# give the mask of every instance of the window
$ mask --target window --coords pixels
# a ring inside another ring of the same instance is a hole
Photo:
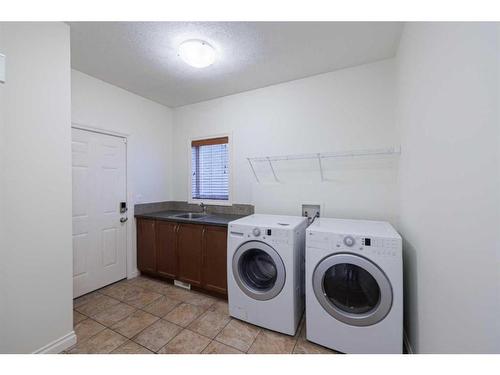
[[[229,201],[229,152],[228,137],[219,137],[210,139],[196,140],[191,142],[191,199],[196,200]]]

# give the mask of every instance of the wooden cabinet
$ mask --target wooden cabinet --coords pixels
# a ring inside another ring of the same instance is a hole
[[[156,221],[148,219],[137,219],[137,266],[140,271],[150,273],[156,273],[156,250],[155,235]]]
[[[202,253],[203,236],[205,229],[205,227],[201,225],[189,224],[180,224],[177,234],[177,253],[179,254],[178,261],[178,277],[181,281],[189,283],[195,286],[201,286],[201,275]]]
[[[137,218],[137,262],[139,271],[170,279],[177,279],[210,292],[227,295],[227,228],[218,226],[174,222],[150,219]]]
[[[227,229],[223,227],[211,226],[206,226],[203,238],[202,278],[202,287],[208,290],[223,294],[227,294]]]
[[[169,278],[176,278],[178,273],[177,272],[177,239],[176,235],[179,226],[176,222],[156,221],[156,247],[157,273],[161,276]]]

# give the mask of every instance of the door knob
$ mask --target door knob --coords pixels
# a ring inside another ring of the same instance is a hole
[[[128,219],[128,217],[122,217],[121,219],[120,217],[120,222],[123,223],[125,223]]]

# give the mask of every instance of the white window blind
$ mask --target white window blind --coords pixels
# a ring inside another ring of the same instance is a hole
[[[227,136],[219,138],[200,140],[192,142],[192,182],[191,186],[192,194],[192,199],[211,200],[229,200],[229,163],[228,140]]]

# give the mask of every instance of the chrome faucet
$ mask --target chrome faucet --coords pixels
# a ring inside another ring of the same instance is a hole
[[[206,214],[206,205],[202,202],[201,204],[200,202],[200,206],[201,208],[203,213]]]

